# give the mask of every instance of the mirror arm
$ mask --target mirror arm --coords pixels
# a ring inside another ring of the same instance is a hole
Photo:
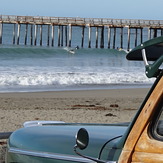
[[[146,75],[148,78],[157,77],[158,73],[160,72],[159,68],[163,61],[163,55],[154,62],[155,63],[149,64],[147,60],[146,53],[145,49],[142,49],[142,55],[144,62],[146,70],[145,71]]]
[[[84,158],[94,161],[98,163],[116,163],[114,162],[110,162],[104,161],[94,158],[80,154],[77,150],[78,146],[77,148],[77,145],[75,145],[74,148],[75,153]]]
[[[146,53],[145,49],[142,49],[142,55],[145,66],[148,66],[149,64],[147,60]]]
[[[87,158],[81,154],[77,151],[78,146],[76,144],[74,147],[74,150],[76,154],[85,158]]]

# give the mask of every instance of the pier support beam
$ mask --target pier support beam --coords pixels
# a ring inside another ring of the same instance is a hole
[[[84,36],[85,26],[82,26],[82,35],[81,46],[83,49],[84,45]]]
[[[143,41],[143,28],[140,28],[140,35],[141,39],[140,37],[141,43],[142,45]]]
[[[25,32],[25,36],[24,45],[27,45],[27,38],[28,28],[28,24],[26,24]]]
[[[127,50],[130,50],[130,27],[128,27],[128,43]]]
[[[31,31],[30,36],[30,45],[33,45],[33,24],[31,24],[31,28],[30,33]]]
[[[96,27],[96,43],[95,48],[98,48],[98,27]]]
[[[148,40],[151,39],[151,28],[149,26],[148,31]]]
[[[49,44],[50,42],[50,25],[48,25],[47,28],[47,46],[51,45]]]
[[[42,46],[42,25],[40,25],[40,46]]]
[[[65,46],[67,46],[67,40],[68,42],[67,33],[67,24],[65,27]]]
[[[16,24],[14,24],[13,27],[13,44],[15,44],[15,34],[16,28]]]
[[[72,35],[72,27],[70,23],[69,25],[69,41],[68,46],[71,47],[71,43]]]
[[[61,32],[60,31],[61,29],[59,24],[58,29],[58,47],[60,47],[60,42],[61,38],[60,40],[61,37]]]
[[[154,32],[153,36],[154,38],[157,37],[157,29],[156,28],[152,30],[154,30]]]
[[[113,40],[113,49],[115,49],[116,37],[116,28],[114,27]]]
[[[63,48],[63,36],[64,38],[63,33],[63,26],[61,26],[61,45]]]
[[[87,27],[89,28],[88,35],[88,48],[91,48],[91,26]]]
[[[121,47],[123,50],[123,27],[121,27],[121,32],[120,33],[121,37],[120,35],[121,39],[121,42],[120,40],[121,43],[120,42],[121,45],[120,49]]]
[[[0,44],[2,44],[2,40],[3,28],[3,23],[1,21],[0,26]]]
[[[100,48],[104,48],[104,25],[101,29],[101,35]]]
[[[54,46],[54,25],[52,23],[51,28],[51,46]]]
[[[135,48],[137,45],[137,30],[139,29],[135,28]]]
[[[37,35],[38,25],[35,24],[34,27],[34,44],[36,47],[37,43]]]
[[[21,24],[18,24],[17,35],[17,45],[19,45],[20,33]]]
[[[111,29],[108,25],[108,48],[110,49],[111,36]]]
[[[163,29],[161,27],[160,31],[161,29],[161,37],[163,34]]]

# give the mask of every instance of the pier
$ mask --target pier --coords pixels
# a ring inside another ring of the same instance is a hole
[[[23,16],[1,15],[0,18],[0,44],[14,44],[18,45],[47,46],[68,47],[77,46],[77,45],[81,48],[111,48],[109,49],[123,48],[128,50],[149,39],[159,36],[163,35],[163,20],[148,20],[126,19],[116,19],[102,18],[98,18],[60,17]]]

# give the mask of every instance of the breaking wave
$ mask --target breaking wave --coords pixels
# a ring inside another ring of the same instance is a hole
[[[0,92],[4,86],[7,90],[12,87],[14,88],[25,87],[31,88],[38,87],[49,87],[53,88],[70,86],[73,87],[85,85],[89,86],[94,85],[101,85],[124,84],[149,84],[153,82],[153,80],[149,79],[145,76],[143,64],[138,62],[128,62],[126,59],[126,52],[122,51],[107,49],[77,49],[79,50],[72,49],[75,51],[72,55],[68,52],[73,48],[54,48],[50,47],[10,46],[5,46],[1,46],[0,55],[1,64],[0,67]]]

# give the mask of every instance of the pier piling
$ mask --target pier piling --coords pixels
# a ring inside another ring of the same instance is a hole
[[[84,45],[84,38],[85,26],[82,26],[82,35],[81,46],[83,49]]]
[[[17,35],[17,45],[19,45],[20,32],[21,24],[18,24]]]
[[[124,49],[123,48],[123,28],[121,26],[121,29],[120,36],[121,34],[120,38],[121,36],[121,42],[120,40],[121,44],[120,48]]]
[[[157,29],[153,29],[154,33],[153,37],[155,37],[153,38],[157,37]]]
[[[63,36],[64,38],[63,33],[63,26],[61,26],[61,47],[63,47]]]
[[[151,28],[148,28],[148,41],[151,37]]]
[[[67,39],[68,41],[67,36],[67,26],[65,26],[65,47],[67,47]]]
[[[143,42],[143,28],[140,28],[140,33],[141,41],[141,45]]]
[[[88,36],[88,48],[91,48],[91,26],[89,24],[89,28],[88,26],[89,29]]]
[[[50,25],[48,25],[47,28],[47,46],[51,45],[49,44],[50,42]]]
[[[72,26],[73,25],[69,24],[69,41],[68,46],[71,47],[71,43],[72,35]]]
[[[36,47],[37,43],[37,35],[38,25],[35,24],[34,27],[34,44]]]
[[[108,48],[110,48],[111,36],[111,29],[108,25]]]
[[[101,27],[101,35],[100,48],[104,48],[104,27],[105,26]]]
[[[28,28],[28,24],[26,24],[25,32],[25,36],[24,45],[27,45],[27,38]]]
[[[127,49],[129,52],[130,48],[130,27],[128,27],[128,45]]]
[[[159,29],[161,30],[161,35],[163,35],[163,29]]]
[[[51,46],[54,46],[54,25],[52,23],[51,28]]]
[[[116,28],[114,28],[113,39],[113,49],[115,49],[116,37]]]
[[[40,25],[40,46],[42,46],[42,25]]]
[[[58,47],[60,47],[61,43],[60,45],[61,35],[61,26],[59,24],[58,29]]]
[[[31,26],[30,31],[30,45],[33,45],[33,24],[31,24],[30,28]]]
[[[16,24],[13,24],[13,42],[11,43],[15,44],[15,34],[16,28]]]
[[[3,25],[4,24],[0,23],[0,44],[2,44],[2,37],[3,29]]]
[[[138,32],[137,34],[138,30],[139,29],[135,28],[135,48],[137,45],[137,38]]]
[[[95,48],[98,48],[98,27],[96,27],[96,43]]]

